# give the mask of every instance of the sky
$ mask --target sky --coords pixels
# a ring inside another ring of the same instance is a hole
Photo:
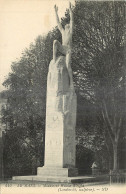
[[[58,14],[59,12],[59,17],[63,17],[65,13],[66,8],[70,7],[69,6],[69,1],[67,0],[0,0],[0,90],[1,92],[4,88],[5,89],[2,85],[3,81],[7,78],[9,72],[11,72],[11,63],[15,61],[16,59],[20,58],[21,54],[24,49],[29,47],[30,43],[34,41],[38,35],[40,35],[47,34],[49,30],[51,30],[55,25],[56,27],[56,21],[54,11],[54,7],[55,3],[57,5],[59,9]],[[74,4],[74,0],[70,0],[73,4]]]

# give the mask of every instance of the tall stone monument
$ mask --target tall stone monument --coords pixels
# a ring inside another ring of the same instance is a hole
[[[78,175],[77,170],[75,167],[75,158],[76,160],[75,154],[76,150],[75,139],[76,112],[77,101],[75,92],[74,90],[72,73],[71,66],[71,56],[72,42],[73,20],[73,16],[72,14],[71,3],[69,8],[70,12],[70,24],[66,24],[65,29],[63,29],[59,20],[58,13],[58,6],[53,7],[55,8],[56,17],[59,29],[62,34],[62,45],[56,40],[54,41],[53,46],[53,58],[49,65],[48,77],[47,82],[47,91],[46,114],[46,121],[45,144],[45,156],[44,167],[39,167],[37,171],[37,175],[44,176],[63,176],[68,177]],[[55,57],[58,49],[64,56]]]
[[[65,56],[61,56],[57,58],[56,63],[53,62],[53,60],[51,61],[48,74],[47,91],[46,117],[46,122],[45,145],[45,158],[44,167],[40,168],[38,168],[38,175],[54,176],[55,175],[64,176],[62,175],[69,176],[73,176],[77,174],[77,170],[75,168],[74,170],[75,164],[75,135],[76,113],[76,95],[75,93],[71,95],[68,71],[66,67]]]

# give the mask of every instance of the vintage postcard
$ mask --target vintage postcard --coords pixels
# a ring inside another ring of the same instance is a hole
[[[126,131],[125,127],[126,123],[126,94],[125,90],[126,84],[126,32],[126,1],[120,1],[49,0],[0,0],[0,194],[15,193],[25,194],[56,193],[75,193],[79,194],[84,193],[88,194],[93,193],[100,194],[105,193],[126,194]]]

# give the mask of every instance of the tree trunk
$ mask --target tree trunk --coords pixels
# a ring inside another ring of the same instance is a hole
[[[113,161],[114,159],[113,163],[114,161],[113,170],[117,170],[118,168],[118,160],[117,149],[118,143],[116,141],[113,146],[113,150],[114,156]]]
[[[113,157],[111,156],[109,156],[109,169],[110,171],[113,167]]]

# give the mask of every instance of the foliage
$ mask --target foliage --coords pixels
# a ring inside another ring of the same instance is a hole
[[[21,166],[22,164],[21,158],[25,157],[28,161],[32,160],[34,155],[38,160],[42,161],[41,162],[41,166],[43,163],[44,152],[43,150],[44,148],[43,143],[44,145],[45,111],[46,93],[46,89],[47,69],[48,67],[45,60],[46,55],[45,50],[45,37],[40,36],[36,39],[35,44],[31,44],[29,49],[25,49],[23,53],[21,58],[15,62],[12,63],[12,73],[10,73],[7,80],[5,80],[4,85],[9,88],[6,93],[8,101],[7,100],[7,105],[6,109],[3,109],[3,122],[7,123],[6,135],[5,137],[10,139],[10,143],[5,142],[5,164],[9,164],[13,166],[13,169],[17,170],[16,167],[19,168],[18,166],[15,166],[15,163],[20,163]],[[12,150],[8,156],[7,154],[6,154],[10,148]],[[22,148],[25,147],[25,151],[21,151]],[[26,162],[23,162],[24,165],[27,165]],[[8,167],[7,169],[12,169]],[[18,151],[18,155],[16,154]]]
[[[94,154],[90,149],[86,148],[82,145],[77,145],[76,150],[76,166],[78,169],[80,175],[92,174],[91,173],[91,167],[94,160]]]
[[[76,77],[76,86],[80,94],[81,95],[92,103],[96,108],[96,117],[97,121],[95,126],[99,132],[99,128],[103,130],[102,134],[104,138],[110,153],[111,153],[111,148],[113,145],[114,159],[114,168],[117,168],[117,150],[120,134],[124,130],[125,106],[125,73],[124,75],[125,63],[124,51],[125,45],[124,37],[125,25],[125,2],[97,2],[77,1],[74,11],[75,28],[73,42],[74,42],[73,57],[74,64],[73,69],[77,72]],[[96,126],[98,123],[99,127]]]

